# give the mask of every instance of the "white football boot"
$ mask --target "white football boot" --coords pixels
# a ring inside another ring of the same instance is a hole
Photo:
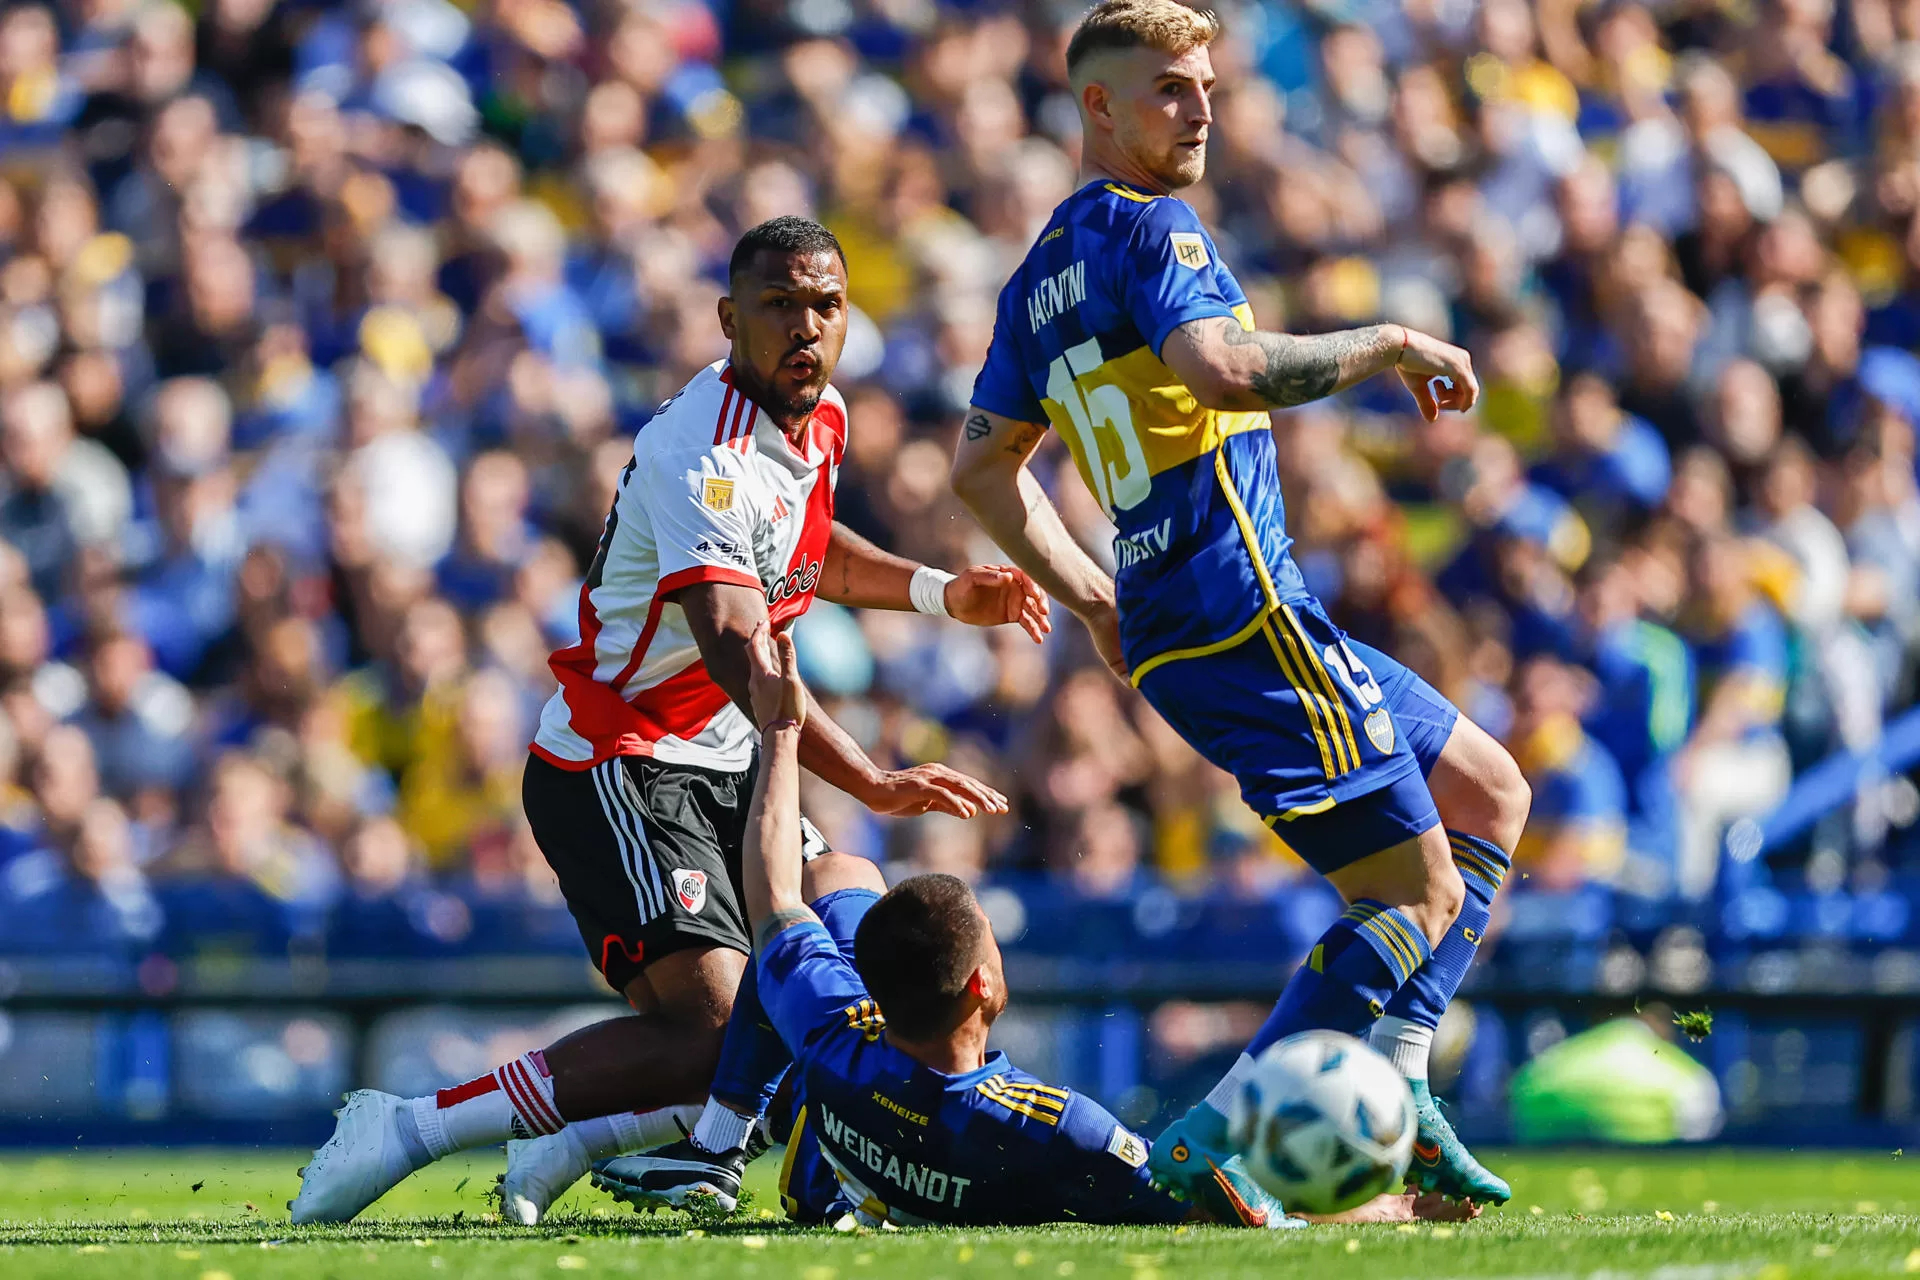
[[[588,1173],[592,1159],[570,1125],[556,1133],[526,1140],[510,1140],[507,1144],[507,1168],[498,1181],[502,1215],[506,1220],[528,1226],[538,1225],[552,1205],[576,1182]]]
[[[410,1105],[407,1099],[375,1090],[361,1090],[351,1093],[339,1114],[335,1131],[303,1170],[301,1189],[289,1206],[294,1224],[348,1222],[416,1169],[398,1128],[402,1111]]]

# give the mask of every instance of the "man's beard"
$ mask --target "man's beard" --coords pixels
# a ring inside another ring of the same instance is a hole
[[[790,423],[804,421],[814,412],[824,395],[825,386],[804,388],[795,394],[782,394],[771,381],[764,382],[747,372],[736,369],[736,377],[749,398],[764,411],[777,420]]]
[[[770,394],[769,399],[775,401],[769,408],[776,417],[793,420],[798,420],[810,417],[823,397],[823,389],[807,389],[794,396],[786,397]]]
[[[1202,147],[1191,151],[1176,151],[1171,158],[1168,170],[1161,175],[1172,188],[1179,189],[1196,184],[1204,177],[1206,166],[1206,149]]]

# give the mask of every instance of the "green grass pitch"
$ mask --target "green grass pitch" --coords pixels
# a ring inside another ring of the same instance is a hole
[[[0,1277],[222,1280],[417,1277],[533,1280],[567,1273],[686,1280],[739,1276],[832,1280],[909,1276],[916,1280],[1052,1277],[1288,1276],[1324,1280],[1350,1276],[1650,1278],[1654,1280],[1867,1276],[1920,1273],[1920,1164],[1888,1152],[1837,1155],[1718,1151],[1495,1153],[1490,1163],[1513,1180],[1516,1202],[1469,1225],[1324,1229],[1265,1234],[1216,1228],[952,1230],[846,1234],[789,1229],[770,1214],[777,1154],[762,1160],[749,1176],[756,1203],[733,1221],[701,1227],[682,1215],[636,1216],[581,1184],[541,1229],[508,1228],[492,1218],[486,1193],[503,1160],[498,1150],[442,1163],[403,1184],[361,1221],[344,1228],[294,1229],[285,1214],[305,1152],[193,1150],[32,1153],[0,1155]]]

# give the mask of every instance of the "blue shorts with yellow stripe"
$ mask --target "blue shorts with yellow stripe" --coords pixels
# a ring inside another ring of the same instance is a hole
[[[1309,596],[1280,604],[1243,640],[1221,651],[1153,665],[1138,683],[1151,705],[1206,759],[1236,776],[1244,799],[1302,859],[1324,875],[1416,836],[1439,822],[1425,779],[1458,715],[1447,701],[1406,667],[1376,649],[1349,641]]]

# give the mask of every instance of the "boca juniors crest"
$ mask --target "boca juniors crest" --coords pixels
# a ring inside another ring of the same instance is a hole
[[[1395,738],[1394,728],[1390,715],[1385,708],[1376,708],[1364,719],[1364,730],[1371,743],[1383,754],[1392,754]]]

